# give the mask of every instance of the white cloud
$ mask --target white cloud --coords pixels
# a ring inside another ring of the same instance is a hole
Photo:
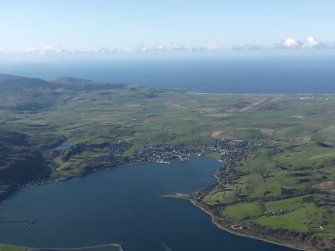
[[[151,48],[145,45],[139,45],[135,47],[132,49],[132,50],[136,52],[147,52],[152,50]]]
[[[79,51],[70,48],[57,45],[48,45],[41,48],[32,48],[34,47],[27,48],[22,51],[22,53],[38,55],[43,55],[60,54],[65,54],[77,52]]]
[[[303,44],[302,47],[303,48],[309,49],[314,48],[322,48],[326,46],[322,43],[323,42],[318,41],[315,37],[311,36],[309,36]]]
[[[275,44],[274,48],[279,48],[308,49],[328,49],[335,48],[335,44],[333,43],[328,43],[317,40],[314,36],[310,36],[306,38],[304,42],[302,42],[292,37],[289,37],[283,40],[279,45],[278,47],[278,44]]]
[[[48,45],[43,47],[37,48],[30,47],[20,51],[9,51],[0,48],[0,55],[9,54],[7,55],[15,54],[44,55],[101,55],[126,54],[133,53],[163,52],[169,53],[170,52],[190,52],[213,51],[219,52],[232,51],[247,51],[281,49],[294,49],[298,50],[307,49],[335,49],[335,43],[328,43],[317,40],[314,36],[310,36],[303,42],[300,40],[293,37],[288,37],[281,41],[270,46],[251,44],[224,46],[214,45],[212,44],[204,46],[188,46],[180,44],[168,43],[155,46],[142,45],[126,48],[108,48],[102,47],[87,49],[72,48],[70,47],[58,45]]]
[[[95,49],[89,50],[84,50],[80,52],[84,53],[88,52],[87,53],[104,54],[110,53],[113,52],[109,49],[102,47],[100,47]]]
[[[39,53],[39,50],[36,48],[25,48],[23,51],[24,53],[31,54]]]
[[[70,48],[64,47],[57,45],[49,45],[47,46],[46,46],[41,49],[41,53],[44,54],[63,54],[74,52],[74,50]]]
[[[300,41],[292,37],[287,37],[287,38],[283,40],[280,44],[281,47],[284,48],[288,48],[288,49],[292,48],[296,49],[297,48],[301,48],[302,44]]]
[[[192,48],[189,48],[183,45],[175,44],[162,44],[158,46],[153,48],[154,50],[161,51],[176,51],[189,50]]]
[[[261,45],[249,44],[245,44],[247,45],[233,45],[230,47],[228,47],[232,50],[241,51],[252,51],[265,49],[267,48]]]

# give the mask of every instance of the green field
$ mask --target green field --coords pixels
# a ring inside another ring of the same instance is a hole
[[[24,251],[25,249],[26,248],[10,245],[8,245],[0,244],[0,251]]]
[[[277,228],[331,237],[335,237],[335,221],[334,217],[335,197],[335,150],[335,95],[236,95],[188,93],[182,90],[169,90],[123,86],[116,88],[84,89],[63,87],[52,94],[52,101],[32,110],[27,110],[23,107],[29,107],[31,100],[9,99],[0,110],[0,139],[4,142],[0,162],[0,172],[16,168],[24,172],[21,168],[23,162],[34,166],[35,160],[43,160],[43,165],[37,169],[27,169],[32,175],[28,181],[18,175],[6,180],[0,180],[0,194],[6,192],[14,183],[25,184],[38,178],[43,180],[63,178],[84,174],[91,168],[87,161],[106,155],[106,149],[98,146],[105,143],[116,142],[121,139],[131,144],[130,148],[118,155],[121,159],[129,156],[136,150],[143,149],[145,144],[196,145],[210,144],[217,139],[241,139],[249,141],[256,149],[253,157],[235,163],[235,168],[240,175],[228,187],[217,186],[207,193],[201,203],[209,206],[220,212],[216,217],[230,218],[235,221],[256,224],[266,227]],[[53,148],[65,141],[71,142],[75,150],[55,152]],[[34,157],[23,159],[22,152],[30,153]],[[282,213],[274,215],[268,213],[282,209]],[[209,156],[220,158],[216,153]],[[51,95],[43,91],[42,95]],[[38,99],[44,104],[45,99]],[[19,103],[25,102],[24,106]]]

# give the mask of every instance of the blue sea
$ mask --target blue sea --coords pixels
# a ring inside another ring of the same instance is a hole
[[[248,57],[226,58],[222,57],[208,58],[134,58],[127,58],[92,60],[85,59],[81,60],[61,60],[33,63],[24,63],[20,62],[10,63],[0,63],[0,73],[42,78],[49,80],[64,76],[68,76],[108,82],[165,88],[183,88],[194,92],[225,93],[335,93],[335,56],[325,56],[273,57]]]

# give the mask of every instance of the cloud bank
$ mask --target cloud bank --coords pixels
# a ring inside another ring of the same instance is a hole
[[[179,44],[163,44],[156,46],[139,45],[129,48],[106,48],[102,47],[90,49],[81,49],[58,45],[48,45],[41,48],[26,48],[20,51],[10,51],[0,48],[0,55],[8,54],[7,55],[13,54],[28,55],[88,55],[86,54],[97,55],[122,54],[155,52],[190,52],[213,51],[244,51],[267,50],[278,50],[282,49],[289,50],[287,49],[302,50],[327,49],[335,49],[335,43],[328,43],[320,41],[313,36],[309,36],[303,41],[300,40],[293,37],[288,37],[282,40],[281,42],[268,46],[252,44],[241,45],[221,46],[212,45],[202,46],[187,46]]]
[[[303,42],[292,37],[289,37],[283,40],[279,45],[279,47],[286,49],[331,49],[335,48],[335,43],[327,43],[320,41],[313,36],[309,36]]]

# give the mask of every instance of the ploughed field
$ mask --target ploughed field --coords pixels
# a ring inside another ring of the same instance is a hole
[[[4,197],[20,186],[33,182],[52,180],[60,180],[89,173],[98,169],[136,162],[147,161],[166,161],[169,155],[163,151],[174,151],[176,146],[190,147],[200,147],[211,146],[219,139],[243,140],[247,141],[252,150],[241,158],[233,160],[234,176],[227,180],[220,177],[216,185],[202,191],[194,200],[213,214],[216,221],[238,223],[243,228],[281,229],[291,233],[299,233],[305,236],[315,236],[326,241],[325,247],[335,238],[335,171],[335,95],[238,95],[190,93],[184,90],[172,89],[159,89],[101,83],[69,78],[60,79],[53,82],[2,75],[0,79],[0,196]],[[222,152],[211,152],[206,150],[204,154],[226,161]],[[66,147],[57,147],[66,141]]]

